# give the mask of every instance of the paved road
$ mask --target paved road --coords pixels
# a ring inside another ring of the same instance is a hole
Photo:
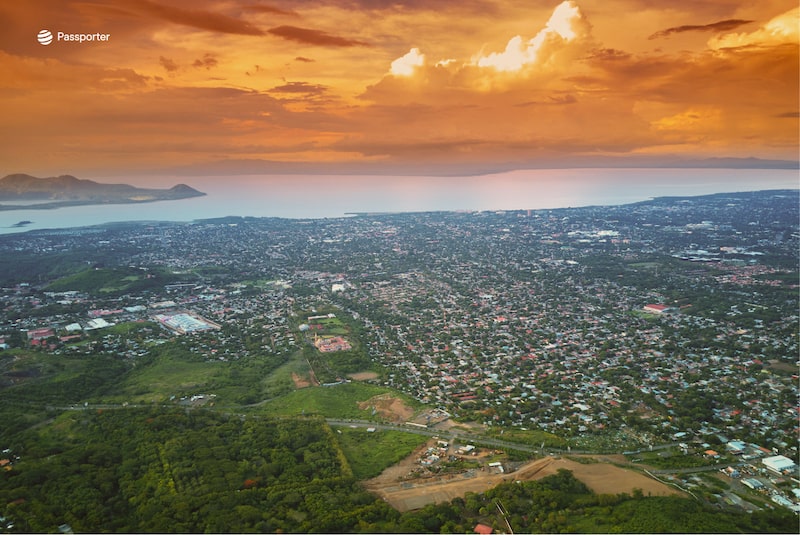
[[[446,430],[427,429],[420,427],[397,424],[378,423],[361,420],[331,419],[325,419],[330,426],[346,426],[387,430],[399,430],[405,432],[434,437],[437,436],[451,441],[472,442],[503,449],[509,449],[531,453],[543,452],[548,453],[572,453],[576,454],[589,453],[595,453],[581,450],[568,450],[547,448],[543,449],[535,446],[501,440],[473,434],[456,429]]]
[[[497,448],[533,453],[568,454],[599,454],[599,452],[584,450],[569,449],[545,448],[513,442],[500,440],[466,432],[459,429],[439,430],[402,424],[380,423],[365,420],[325,418],[330,426],[370,428],[400,431],[433,437],[438,436],[451,442],[474,443]],[[77,404],[67,407],[46,406],[48,410],[106,410],[149,407],[158,406],[166,408],[177,406],[172,404]],[[655,473],[685,473],[717,470],[729,465],[716,465],[708,467],[653,471]],[[647,448],[651,451],[669,448],[678,443],[670,443]],[[235,414],[234,407],[228,408],[212,408],[215,410]],[[211,407],[202,407],[208,409]]]

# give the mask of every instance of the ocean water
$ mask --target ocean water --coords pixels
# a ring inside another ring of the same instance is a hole
[[[174,176],[117,178],[87,177],[102,182],[123,182],[145,187],[168,188],[178,183],[184,183],[208,194],[204,197],[141,204],[84,206],[45,210],[20,209],[0,212],[0,234],[23,232],[30,230],[80,227],[120,221],[182,221],[229,216],[278,217],[287,218],[335,218],[361,212],[414,212],[425,211],[541,209],[601,205],[619,205],[662,196],[689,196],[726,192],[800,188],[798,170],[708,169],[556,169],[514,171],[491,175],[454,177],[408,176],[266,175],[183,177]],[[15,223],[27,220],[33,223],[22,227],[14,227]]]

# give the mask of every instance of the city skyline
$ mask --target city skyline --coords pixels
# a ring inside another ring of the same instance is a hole
[[[798,160],[798,21],[800,10],[793,1],[772,0],[755,5],[735,0],[662,5],[648,0],[515,2],[483,0],[429,4],[414,1],[290,2],[204,2],[139,0],[75,2],[36,1],[0,7],[8,28],[0,45],[0,64],[9,75],[0,85],[5,128],[0,151],[5,173],[72,174],[86,177],[173,174],[266,174],[273,173],[476,174],[545,167],[791,167]],[[107,34],[109,39],[80,42],[59,40],[58,34]],[[36,35],[45,28],[55,35],[52,44],[39,44]]]

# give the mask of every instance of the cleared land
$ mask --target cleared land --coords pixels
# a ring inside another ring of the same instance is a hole
[[[372,409],[378,415],[385,419],[395,422],[404,422],[410,419],[414,415],[414,410],[410,407],[401,399],[390,394],[382,394],[373,397],[365,401],[358,403],[358,408],[362,410],[367,410]]]
[[[421,482],[403,481],[404,477],[416,466],[419,453],[434,442],[429,442],[401,462],[387,469],[379,476],[364,483],[365,487],[381,497],[396,509],[402,512],[421,508],[430,503],[442,503],[464,495],[468,492],[483,492],[503,482],[536,480],[556,473],[561,468],[569,470],[594,492],[600,494],[633,493],[634,489],[641,489],[644,495],[662,496],[681,494],[678,490],[639,473],[602,462],[584,464],[562,458],[548,457],[527,463],[514,472],[503,474],[482,470],[473,470],[460,474],[451,474]]]

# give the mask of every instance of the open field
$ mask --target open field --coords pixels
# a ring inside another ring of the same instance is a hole
[[[390,393],[385,393],[373,397],[365,401],[358,403],[359,409],[373,411],[378,415],[384,419],[398,423],[404,422],[410,419],[414,414],[414,410],[409,406],[400,398]]]
[[[260,410],[266,414],[283,416],[316,414],[329,418],[347,418],[373,420],[385,418],[397,420],[398,416],[391,417],[391,414],[401,414],[393,411],[400,410],[413,413],[414,402],[411,398],[386,388],[368,384],[354,382],[328,387],[318,387],[302,388],[260,404]],[[376,412],[372,414],[373,406]]]
[[[356,373],[348,374],[348,377],[354,380],[359,381],[366,381],[375,380],[379,378],[378,373],[369,371],[364,372],[360,372]]]
[[[472,470],[459,474],[450,474],[420,483],[401,480],[416,464],[418,454],[426,445],[402,461],[384,471],[381,475],[366,482],[364,487],[380,496],[396,509],[402,512],[421,508],[430,503],[442,503],[464,495],[468,492],[483,492],[504,482],[536,480],[554,474],[561,468],[572,471],[574,475],[596,493],[603,494],[633,493],[634,489],[641,489],[643,494],[656,496],[681,495],[679,491],[637,472],[625,469],[603,462],[584,464],[562,458],[547,457],[527,463],[514,472],[505,474],[493,473],[482,470]]]
[[[422,443],[427,442],[427,437],[400,431],[392,431],[370,432],[364,429],[339,428],[337,432],[337,439],[349,463],[355,477],[359,480],[377,476],[386,468],[405,458]]]

